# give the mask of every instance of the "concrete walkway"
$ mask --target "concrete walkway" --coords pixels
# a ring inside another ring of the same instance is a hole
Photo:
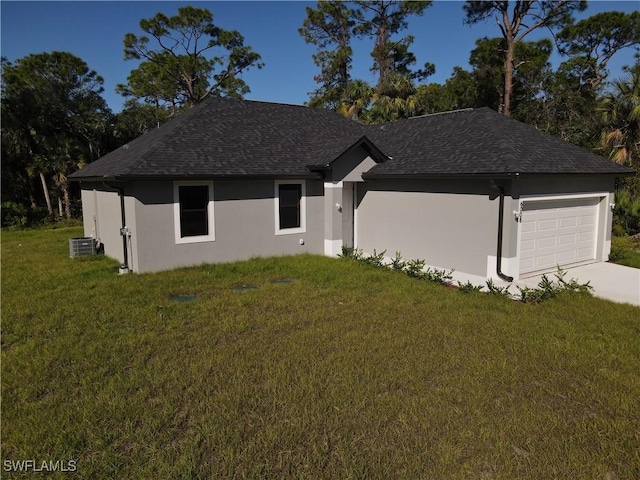
[[[564,279],[568,281],[574,279],[581,284],[590,281],[594,296],[620,303],[629,303],[640,307],[640,269],[633,268],[610,263],[595,263],[566,269]],[[541,279],[541,275],[518,280],[517,284],[523,284],[532,288],[537,286]],[[556,280],[553,272],[546,275],[550,280]]]

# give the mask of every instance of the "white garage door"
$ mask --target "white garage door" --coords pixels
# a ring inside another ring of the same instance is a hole
[[[575,263],[590,261],[595,259],[597,236],[598,208],[599,198],[594,197],[578,199],[527,201],[523,201],[520,252],[520,274],[554,269],[558,266],[563,266]]]

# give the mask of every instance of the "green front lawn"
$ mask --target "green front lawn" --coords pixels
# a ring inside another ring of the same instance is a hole
[[[303,256],[199,267],[155,274],[117,276],[117,263],[103,257],[68,259],[68,238],[81,235],[79,228],[2,233],[2,474],[10,479],[7,460],[76,461],[76,472],[55,474],[52,478],[260,478],[595,479],[640,477],[640,309],[582,296],[564,296],[532,306],[479,293],[464,295],[452,289],[344,259]],[[171,295],[196,295],[195,302],[173,302]],[[233,287],[244,283],[261,287],[256,290],[236,291]]]

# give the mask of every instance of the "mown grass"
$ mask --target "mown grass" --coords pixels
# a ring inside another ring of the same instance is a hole
[[[53,474],[52,478],[286,478],[575,479],[640,478],[640,309],[582,296],[564,296],[538,305],[528,305],[483,294],[462,295],[454,290],[343,259],[303,256],[197,267],[155,274],[116,276],[117,263],[103,257],[69,259],[67,238],[80,235],[79,229],[6,232],[2,237],[2,460],[77,460],[77,472]],[[195,302],[176,303],[169,300],[175,294],[196,294]],[[258,284],[259,290],[236,292],[234,285]],[[282,278],[294,279],[293,283],[271,283]]]
[[[614,236],[612,239],[612,247],[610,257],[611,260],[616,263],[636,268],[640,268],[640,239],[634,239],[631,237]]]

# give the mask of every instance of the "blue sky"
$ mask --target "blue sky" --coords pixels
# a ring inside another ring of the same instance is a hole
[[[104,78],[104,97],[115,112],[121,109],[122,97],[115,93],[115,85],[125,82],[130,71],[136,66],[136,62],[123,60],[123,38],[127,32],[140,34],[139,21],[161,12],[169,16],[176,14],[178,7],[190,4],[213,11],[215,23],[222,28],[238,30],[245,36],[245,43],[261,55],[266,67],[260,70],[254,69],[243,75],[252,90],[245,98],[284,103],[303,104],[315,87],[313,79],[318,70],[312,61],[314,45],[307,45],[297,31],[305,19],[305,6],[314,6],[317,2],[275,1],[187,2],[121,1],[31,2],[2,0],[1,5],[1,54],[12,61],[32,53],[67,51],[81,58]],[[468,58],[476,39],[485,36],[495,37],[500,34],[494,22],[472,26],[464,25],[463,1],[435,1],[422,17],[412,18],[408,32],[416,37],[412,48],[420,65],[428,61],[436,64],[436,74],[427,81],[442,83],[450,76],[454,66],[468,67]],[[372,82],[376,79],[370,74],[372,41],[359,41],[354,44],[354,61],[352,76]],[[589,1],[589,8],[581,17],[608,10],[632,11],[638,8],[638,1]],[[616,55],[610,63],[611,79],[622,76],[622,66],[633,63],[633,48]],[[560,63],[556,56],[553,64]]]

